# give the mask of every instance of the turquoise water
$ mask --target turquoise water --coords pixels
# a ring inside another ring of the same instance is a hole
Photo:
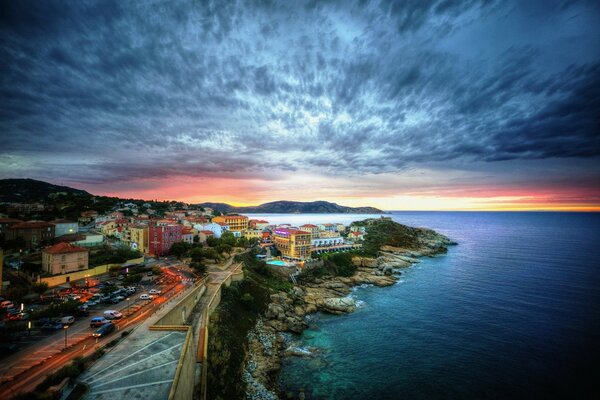
[[[293,345],[317,349],[311,358],[290,358],[285,361],[280,378],[281,389],[297,394],[302,387],[307,398],[318,399],[413,399],[594,398],[590,382],[600,382],[598,349],[600,326],[600,245],[600,214],[568,213],[480,213],[405,212],[393,214],[394,220],[410,225],[431,227],[459,242],[446,255],[427,259],[404,272],[398,284],[385,288],[357,288],[353,295],[361,304],[356,313],[340,317],[317,314],[310,318],[311,329],[293,338]],[[340,215],[260,215],[271,222],[348,222],[365,216]]]
[[[283,261],[277,260],[271,260],[273,261],[268,261],[267,264],[271,265],[282,266],[286,266],[289,264]]]

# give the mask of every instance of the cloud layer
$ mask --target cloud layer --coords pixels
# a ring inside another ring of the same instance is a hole
[[[498,172],[495,163],[566,159],[586,169],[600,153],[600,10],[593,2],[443,1],[175,2],[2,2],[0,16],[0,136],[0,171],[3,176],[27,176],[97,185],[185,177],[213,179],[249,179],[258,176],[265,182],[284,180],[290,173],[340,177],[399,176],[414,168],[470,170],[473,165]],[[600,182],[598,174],[584,179]],[[544,179],[543,172],[529,180]]]

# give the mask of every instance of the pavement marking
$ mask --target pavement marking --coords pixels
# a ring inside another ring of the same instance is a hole
[[[172,332],[168,334],[157,340],[152,342],[136,351],[132,353],[126,357],[120,360],[119,361],[119,362],[123,362],[125,360],[142,351],[156,343],[157,343],[167,338],[176,332]],[[109,366],[99,371],[92,375],[88,376],[88,380],[89,379],[97,375],[106,370],[110,369],[113,365],[109,365]]]
[[[154,367],[145,369],[141,371],[130,374],[129,375],[121,376],[115,379],[108,381],[104,383],[96,384],[93,385],[96,387],[103,386],[121,380],[137,375],[145,373],[151,370],[163,367],[172,364],[177,363],[180,361],[178,359],[170,362],[158,365]]]
[[[128,369],[138,364],[148,360],[162,353],[164,353],[173,349],[173,348],[183,346],[183,343],[179,343],[152,355],[148,357],[139,360],[122,368],[110,372],[102,377],[98,378],[101,380],[115,373]],[[119,359],[119,363],[123,362]]]
[[[145,384],[141,384],[124,387],[117,388],[113,389],[109,389],[100,391],[90,391],[91,395],[107,393],[111,392],[120,391],[126,390],[134,388],[151,386],[160,385],[167,383],[172,383],[173,379],[170,380],[158,381],[151,383]]]

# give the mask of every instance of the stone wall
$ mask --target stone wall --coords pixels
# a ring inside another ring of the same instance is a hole
[[[187,335],[183,346],[182,351],[175,375],[175,377],[169,396],[168,400],[186,400],[194,398],[195,378],[196,357],[195,353],[192,328],[188,326]]]

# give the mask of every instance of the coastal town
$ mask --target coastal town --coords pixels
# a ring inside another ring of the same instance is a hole
[[[143,324],[173,299],[215,281],[221,272],[242,266],[266,266],[269,272],[261,271],[264,276],[277,276],[275,282],[294,284],[303,271],[318,268],[329,255],[358,252],[362,248],[366,232],[365,226],[345,225],[337,222],[294,225],[285,223],[273,224],[264,219],[237,213],[222,213],[209,207],[178,202],[152,202],[112,199],[113,205],[100,207],[103,211],[80,207],[75,218],[47,202],[33,203],[4,202],[0,206],[0,271],[2,275],[0,332],[4,365],[0,371],[0,394],[16,390],[15,382],[22,382],[22,388],[32,388],[19,379],[24,373],[39,370],[38,384],[45,375],[44,364],[48,364],[47,368],[65,366],[73,359],[67,352],[72,345],[88,345],[106,338],[105,344],[113,343],[116,332]],[[64,385],[45,389],[61,394],[66,384],[65,380]],[[30,354],[49,353],[42,359]],[[244,254],[251,258],[239,259]]]

